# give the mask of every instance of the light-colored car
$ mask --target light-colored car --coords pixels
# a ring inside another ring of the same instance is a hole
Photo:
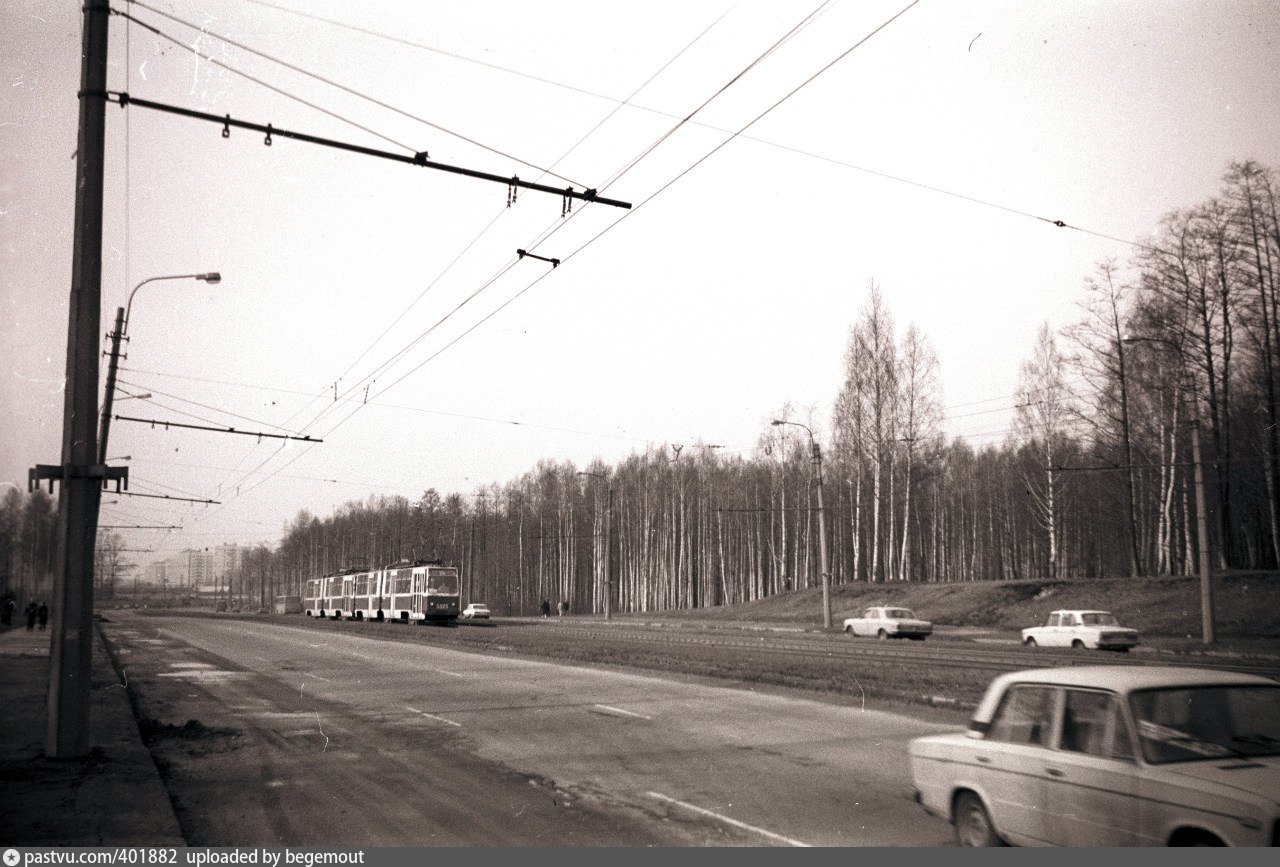
[[[967,732],[916,738],[909,746],[910,769],[917,800],[930,812],[953,821],[961,845],[1059,845],[1082,846],[1189,845],[1280,846],[1280,684],[1263,677],[1204,669],[1136,666],[1083,666],[1015,672],[994,679],[977,709]]]
[[[463,610],[460,615],[464,619],[489,619],[491,615],[489,608],[484,603],[469,603]]]
[[[1045,626],[1023,629],[1021,633],[1023,644],[1032,647],[1067,647],[1112,650],[1125,652],[1139,643],[1139,635],[1137,631],[1120,625],[1114,615],[1107,611],[1095,610],[1059,610],[1051,613]]]
[[[916,619],[912,610],[900,607],[884,606],[866,608],[860,617],[848,618],[843,621],[843,630],[852,636],[876,637],[882,639],[905,637],[916,640],[924,640],[932,631],[932,624],[927,621]]]

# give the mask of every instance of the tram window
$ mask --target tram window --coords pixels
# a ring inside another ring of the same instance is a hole
[[[402,570],[396,573],[396,594],[407,594],[412,592],[412,572],[408,570]]]

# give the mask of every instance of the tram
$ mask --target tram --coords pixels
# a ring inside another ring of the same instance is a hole
[[[453,624],[457,620],[460,610],[460,581],[457,567],[443,565],[442,561],[415,561],[401,560],[380,569],[351,568],[322,577],[305,580],[303,591],[303,608],[308,616],[319,618],[391,621]]]

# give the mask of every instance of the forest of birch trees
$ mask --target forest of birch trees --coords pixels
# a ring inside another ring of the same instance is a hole
[[[731,604],[819,584],[819,521],[825,517],[832,582],[934,582],[1173,575],[1195,572],[1199,541],[1193,436],[1198,434],[1211,559],[1215,570],[1275,569],[1280,561],[1280,303],[1280,229],[1275,172],[1254,162],[1231,164],[1215,197],[1167,216],[1127,259],[1104,261],[1082,279],[1077,317],[1066,329],[1043,327],[1024,353],[1009,426],[997,441],[978,445],[944,433],[964,408],[948,408],[939,386],[939,364],[927,333],[894,320],[892,286],[867,284],[864,305],[848,331],[842,387],[823,408],[763,407],[756,448],[746,457],[700,442],[654,444],[614,464],[543,461],[519,477],[462,495],[426,490],[419,498],[373,497],[323,517],[300,511],[275,550],[253,570],[274,587],[297,588],[302,580],[355,565],[383,565],[396,559],[439,558],[462,567],[465,599],[485,601],[498,613],[535,613],[541,600],[565,600],[576,613],[602,610],[606,571],[612,569],[614,611],[646,611]],[[0,568],[6,583],[39,568],[40,504],[13,493],[0,504]],[[820,450],[824,515],[818,512],[819,467],[807,427]]]

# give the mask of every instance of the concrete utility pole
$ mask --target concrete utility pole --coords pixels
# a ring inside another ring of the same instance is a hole
[[[55,572],[46,754],[52,757],[76,757],[89,753],[89,713],[93,636],[92,622],[94,552],[101,484],[107,474],[97,452],[99,350],[104,153],[109,7],[105,0],[84,0],[72,279],[68,330],[63,438],[61,454],[57,568]],[[36,468],[32,480],[50,477]]]
[[[806,430],[811,442],[811,452],[815,473],[814,477],[817,490],[819,534],[819,564],[822,593],[823,627],[828,630],[832,624],[832,617],[830,595],[830,577],[826,539],[826,521],[824,503],[821,450],[811,430],[805,424],[781,420],[772,420],[772,426],[796,426]]]
[[[1200,584],[1202,623],[1202,645],[1212,645],[1215,641],[1213,590],[1211,570],[1210,543],[1207,525],[1207,512],[1200,442],[1200,414],[1197,394],[1181,344],[1164,338],[1154,337],[1130,336],[1120,341],[1127,344],[1146,343],[1161,344],[1172,349],[1178,359],[1183,381],[1181,387],[1187,395],[1191,416],[1189,425],[1192,453],[1195,490],[1198,560]]]
[[[1193,455],[1197,517],[1197,525],[1202,617],[1202,643],[1207,646],[1215,643],[1214,617],[1209,538],[1207,527],[1207,514],[1201,456],[1198,413],[1196,418],[1192,419],[1190,434]],[[1196,400],[1193,392],[1191,400]]]

